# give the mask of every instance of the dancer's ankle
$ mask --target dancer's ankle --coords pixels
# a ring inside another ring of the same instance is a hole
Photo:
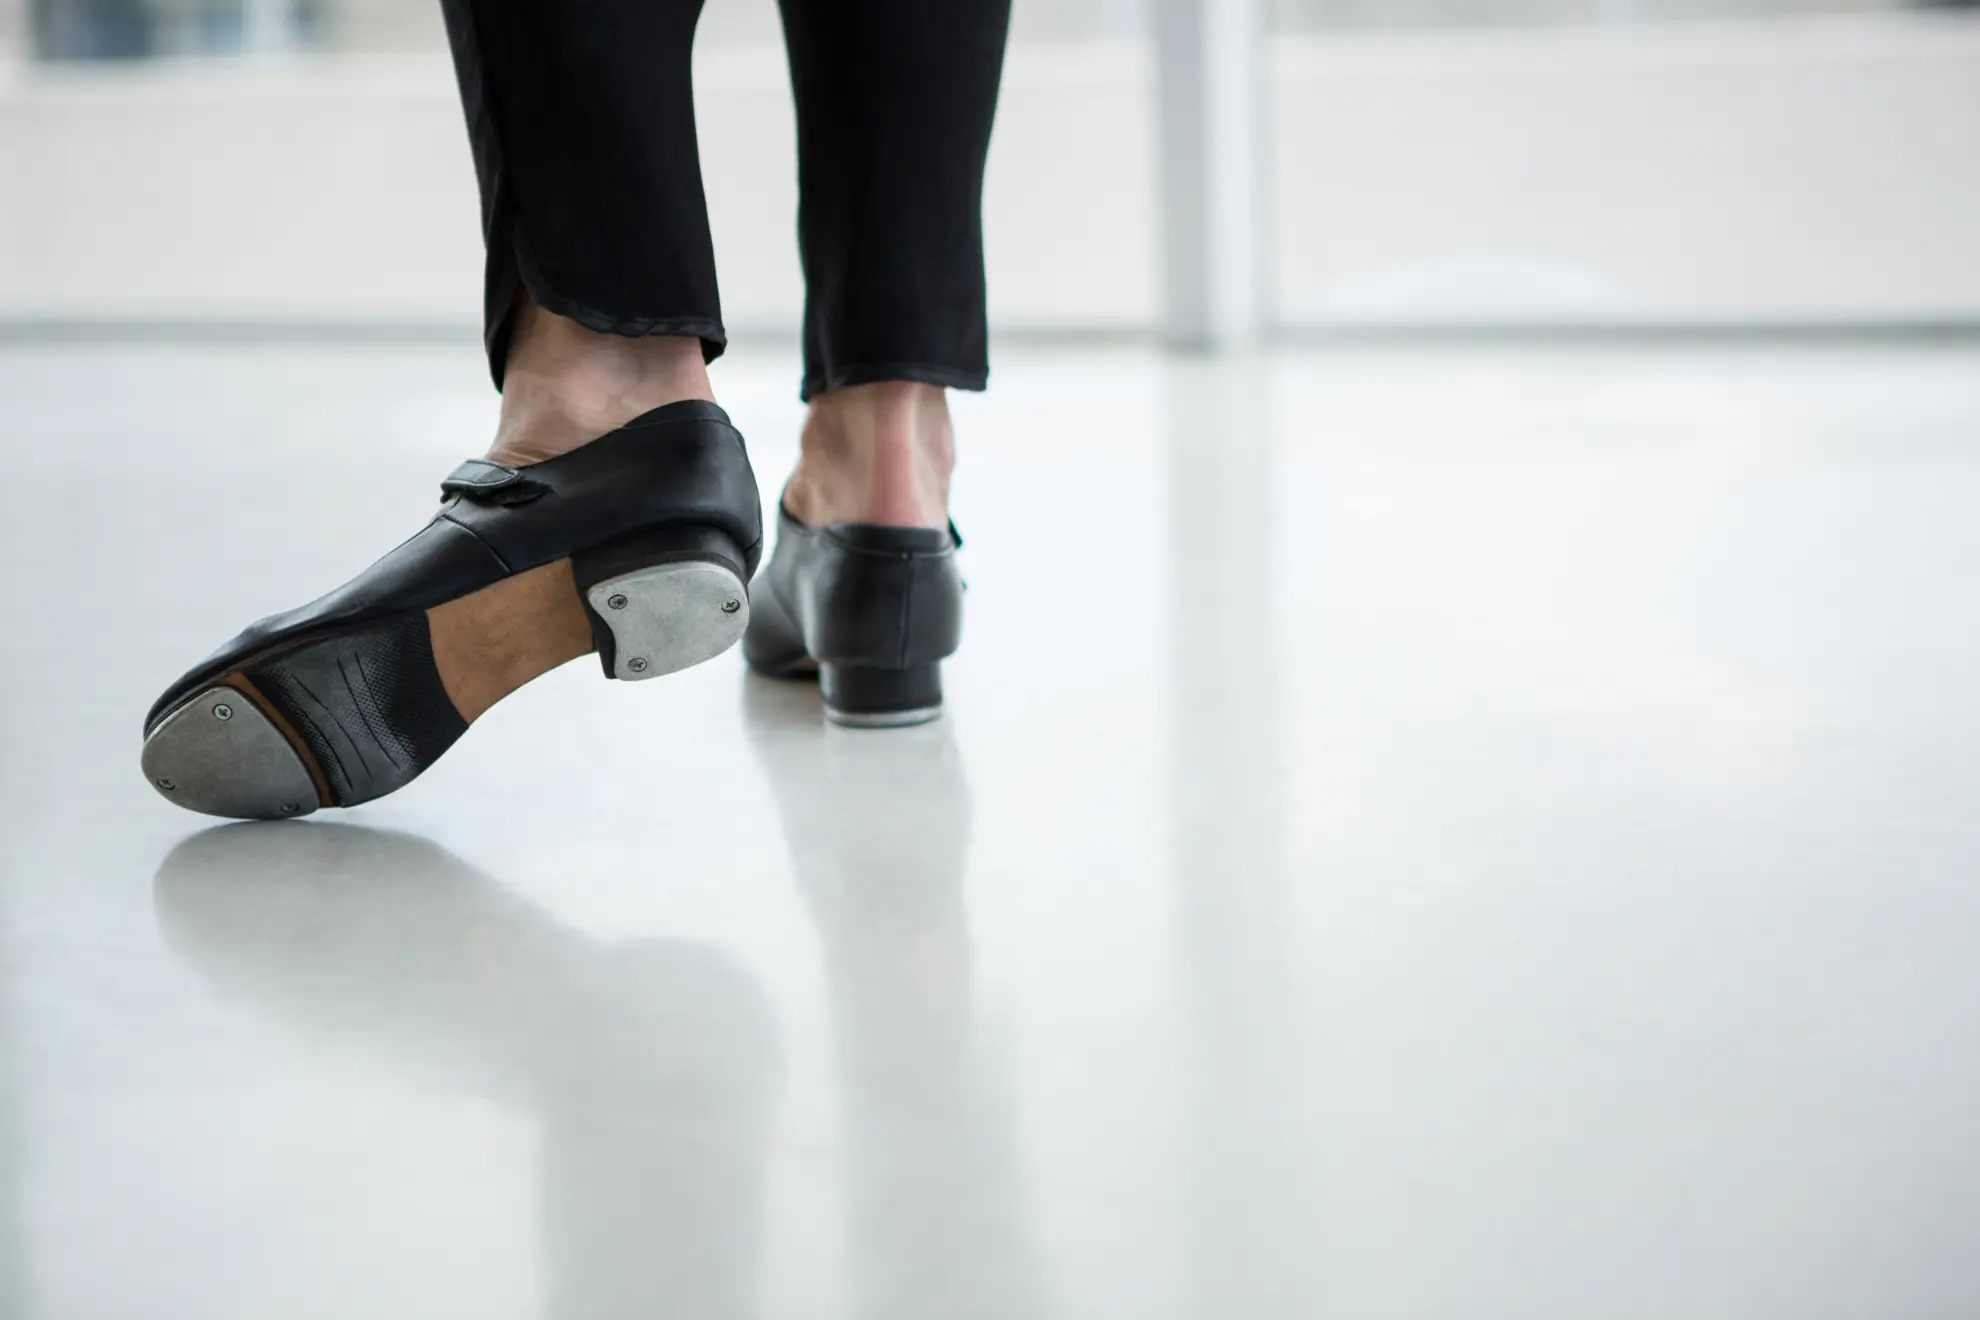
[[[946,526],[949,483],[954,464],[954,437],[943,388],[918,382],[890,381],[848,387],[814,396],[803,432],[801,457],[784,495],[792,515],[810,527],[852,522],[900,526]]]
[[[595,332],[526,300],[519,306],[506,368],[500,420],[489,459],[513,466],[539,462],[566,453],[655,408],[687,399],[713,400],[700,340],[693,336],[628,337]]]

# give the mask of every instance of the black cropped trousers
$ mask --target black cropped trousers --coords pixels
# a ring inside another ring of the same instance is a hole
[[[695,335],[711,361],[726,345],[697,148],[689,55],[702,0],[442,0],[478,172],[486,244],[485,341],[499,389],[519,293],[596,331],[625,335]],[[1009,0],[780,0],[797,115],[800,191],[798,238],[806,285],[803,395],[890,378],[981,390],[988,369],[981,217],[982,181],[1009,20]]]

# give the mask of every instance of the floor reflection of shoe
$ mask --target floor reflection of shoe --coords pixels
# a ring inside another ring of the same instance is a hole
[[[960,540],[949,530],[844,523],[812,530],[780,510],[778,539],[745,641],[745,657],[758,672],[785,677],[818,674],[826,717],[843,725],[885,727],[923,723],[941,714],[940,662],[955,651],[960,641],[963,587],[954,559]]]
[[[441,1082],[440,1095],[485,1097],[532,1121],[538,1221],[543,1232],[544,1314],[560,1317],[748,1316],[762,1248],[770,1141],[783,1069],[781,1031],[773,1003],[744,965],[719,947],[671,937],[604,943],[560,923],[497,880],[427,840],[396,832],[311,822],[288,827],[257,823],[210,828],[179,844],[161,866],[152,891],[163,942],[220,1001],[257,1009],[308,1050],[358,1048],[374,1081]]]
[[[276,818],[368,801],[403,787],[444,753],[467,727],[436,666],[428,612],[523,574],[566,562],[607,677],[642,680],[685,668],[721,653],[740,639],[749,621],[748,583],[761,550],[761,517],[755,482],[741,437],[716,404],[692,400],[662,407],[566,455],[517,469],[470,459],[442,484],[446,502],[432,521],[358,577],[315,602],[251,626],[172,686],[147,715],[142,763],[145,774],[168,801],[221,817]]]

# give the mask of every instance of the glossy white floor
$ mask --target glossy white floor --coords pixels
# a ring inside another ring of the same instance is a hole
[[[509,700],[398,798],[308,822],[215,828],[160,801],[136,772],[139,719],[158,688],[248,619],[328,588],[415,527],[453,460],[480,447],[494,409],[471,349],[27,347],[0,350],[5,628],[0,633],[0,1172],[0,1315],[24,1320],[639,1317],[1160,1320],[1166,1317],[1970,1317],[1980,1302],[1980,348],[1311,350],[1217,368],[1132,353],[1005,352],[994,393],[961,405],[971,630],[943,724],[892,734],[823,728],[813,691],[748,680],[734,655],[661,684],[607,685],[585,661]],[[799,417],[786,355],[725,361],[718,378],[773,494]]]

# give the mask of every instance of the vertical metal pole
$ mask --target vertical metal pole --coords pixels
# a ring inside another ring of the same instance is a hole
[[[1257,237],[1260,141],[1260,0],[1155,0],[1163,261],[1163,333],[1172,347],[1219,350],[1254,339],[1262,320],[1261,253]]]
[[[248,55],[266,55],[287,51],[295,45],[290,0],[243,0],[243,50]]]
[[[24,62],[28,54],[30,43],[27,9],[27,0],[0,0],[0,68],[7,68]]]

